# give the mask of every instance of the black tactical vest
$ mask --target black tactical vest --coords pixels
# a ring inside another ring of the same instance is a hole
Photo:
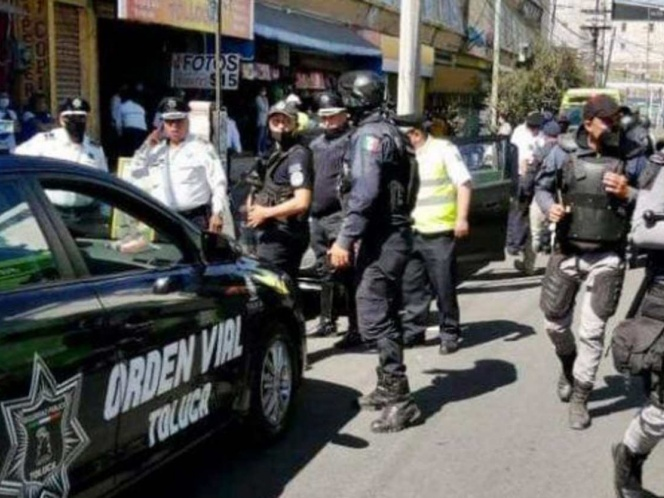
[[[276,171],[282,164],[288,160],[289,152],[299,146],[295,146],[285,152],[277,151],[270,156],[263,180],[263,185],[261,189],[255,196],[255,202],[259,205],[270,207],[286,202],[294,196],[294,189],[290,184],[286,185],[279,185],[274,182],[274,175]]]
[[[572,167],[566,169],[562,193],[564,205],[572,209],[567,217],[559,224],[558,231],[561,242],[566,242],[575,247],[587,250],[624,243],[629,227],[629,215],[623,202],[606,192],[602,183],[605,172],[623,173],[624,165],[619,159],[604,157],[574,157]]]

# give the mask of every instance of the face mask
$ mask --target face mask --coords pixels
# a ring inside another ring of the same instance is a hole
[[[620,128],[614,128],[609,130],[605,130],[600,136],[598,141],[600,154],[615,157],[619,157],[620,153],[622,140]]]
[[[72,141],[76,143],[82,143],[85,132],[86,126],[86,120],[67,119],[65,122],[65,128]]]
[[[335,138],[340,136],[346,131],[347,127],[348,126],[344,124],[335,128],[327,129],[324,130],[324,134],[328,139]]]
[[[9,107],[10,101],[8,98],[0,98],[0,108],[5,109],[8,107]]]
[[[285,131],[281,132],[271,132],[271,135],[274,140],[280,144],[282,149],[288,149],[295,141],[295,134],[291,131]]]

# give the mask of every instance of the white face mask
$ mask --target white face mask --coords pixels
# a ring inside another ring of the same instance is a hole
[[[8,107],[10,103],[10,100],[7,98],[0,98],[0,108],[4,109]]]

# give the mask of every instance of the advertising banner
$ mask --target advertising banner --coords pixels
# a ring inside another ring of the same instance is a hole
[[[222,35],[251,40],[253,39],[254,11],[254,0],[118,0],[118,18],[141,22],[167,25],[180,28],[213,33],[216,29],[218,3],[221,2],[222,12]]]
[[[176,53],[172,55],[171,72],[171,84],[172,88],[191,89],[216,89],[216,73],[214,54]],[[239,54],[221,54],[222,90],[237,90],[239,86],[241,61]]]

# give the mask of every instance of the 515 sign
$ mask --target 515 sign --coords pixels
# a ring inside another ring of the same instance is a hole
[[[171,86],[175,88],[206,89],[214,89],[216,85],[216,73],[215,58],[213,54],[174,53],[172,57],[171,70]],[[239,88],[240,70],[240,54],[222,54],[220,59],[222,79],[222,90],[235,90]]]

